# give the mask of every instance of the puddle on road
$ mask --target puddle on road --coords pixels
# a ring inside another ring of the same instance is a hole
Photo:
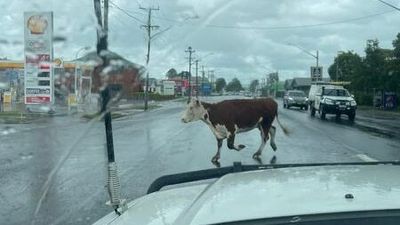
[[[1,135],[6,135],[15,133],[16,131],[14,128],[7,126],[1,131]]]

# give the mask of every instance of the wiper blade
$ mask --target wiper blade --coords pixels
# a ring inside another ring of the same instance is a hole
[[[377,161],[375,162],[351,162],[329,163],[313,163],[291,164],[275,164],[253,165],[242,165],[241,162],[234,162],[232,166],[217,168],[194,171],[162,176],[153,181],[153,183],[148,187],[147,194],[159,191],[162,187],[184,183],[204,180],[218,178],[231,173],[250,171],[284,168],[297,167],[323,166],[352,165],[383,165],[387,164],[392,165],[396,165],[400,166],[400,161]]]

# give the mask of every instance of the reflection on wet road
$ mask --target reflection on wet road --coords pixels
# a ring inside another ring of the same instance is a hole
[[[43,184],[51,171],[69,151],[73,143],[82,137],[74,148],[71,154],[54,177],[39,212],[36,224],[90,224],[112,210],[104,204],[107,200],[105,171],[106,160],[104,127],[100,121],[91,125],[75,117],[54,117],[37,124],[2,127],[0,147],[2,151],[0,158],[0,197],[1,203],[0,218],[1,224],[26,224],[30,222],[41,193]],[[179,121],[185,103],[170,102],[161,108],[145,113],[141,113],[113,121],[114,141],[122,188],[122,195],[130,200],[145,194],[148,186],[157,177],[167,174],[215,167],[210,161],[216,150],[216,140],[206,125],[201,122],[184,124]],[[338,162],[385,160],[400,160],[399,142],[389,136],[361,129],[356,123],[350,123],[345,116],[340,120],[330,117],[323,121],[317,117],[313,118],[305,111],[279,108],[279,118],[291,131],[290,137],[285,136],[280,128],[277,128],[276,142],[279,149],[274,153],[268,144],[261,158],[261,163],[277,163]],[[259,148],[260,138],[257,129],[249,132],[239,134],[236,139],[236,144],[243,144],[247,147],[240,152],[228,150],[225,141],[221,153],[221,166],[231,165],[235,161],[240,161],[244,164],[255,164],[260,162],[252,159],[252,154]],[[219,98],[205,99],[215,102]]]

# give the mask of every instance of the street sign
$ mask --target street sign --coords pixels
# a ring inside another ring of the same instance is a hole
[[[323,67],[319,67],[311,66],[310,70],[311,78],[312,81],[321,81],[322,79]]]
[[[53,92],[54,88],[52,59],[53,61],[53,45],[52,41],[53,35],[53,12],[24,12],[24,33],[25,55],[24,77],[25,89],[25,104],[51,104],[53,101]]]

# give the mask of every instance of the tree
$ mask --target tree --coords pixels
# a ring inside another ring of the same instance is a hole
[[[181,71],[178,75],[178,77],[185,79],[188,79],[189,78],[189,74],[191,74],[187,71]]]
[[[236,78],[233,79],[228,83],[225,89],[227,90],[225,91],[232,91],[237,92],[243,90],[243,88],[240,81]]]
[[[173,68],[171,68],[171,70],[170,68],[166,74],[166,77],[169,78],[179,77],[178,76],[178,75],[177,71]]]
[[[392,43],[394,48],[394,52],[393,53],[395,58],[400,59],[400,33],[398,33],[395,40]]]
[[[255,79],[257,80],[253,80],[250,84],[249,91],[254,93],[256,91],[257,87],[259,84],[259,80]]]
[[[336,57],[335,56],[334,62],[328,69],[328,73],[330,77],[331,80],[340,81],[348,81],[361,78],[360,77],[362,72],[362,61],[361,57],[357,54],[350,51],[341,53]]]
[[[221,92],[226,86],[226,82],[224,78],[219,78],[217,79],[216,79],[215,83],[215,87],[217,92]]]
[[[366,54],[365,59],[363,62],[364,66],[363,77],[363,85],[366,91],[370,91],[374,88],[383,89],[382,85],[385,74],[385,55],[383,50],[379,46],[379,42],[376,38],[375,40],[368,40],[367,45],[365,51]]]
[[[266,89],[267,89],[269,93],[268,95],[272,95],[272,91],[274,94],[274,95],[276,94],[278,87],[277,85],[279,81],[279,73],[277,72],[272,72],[274,73],[269,73],[267,78],[267,82]]]

